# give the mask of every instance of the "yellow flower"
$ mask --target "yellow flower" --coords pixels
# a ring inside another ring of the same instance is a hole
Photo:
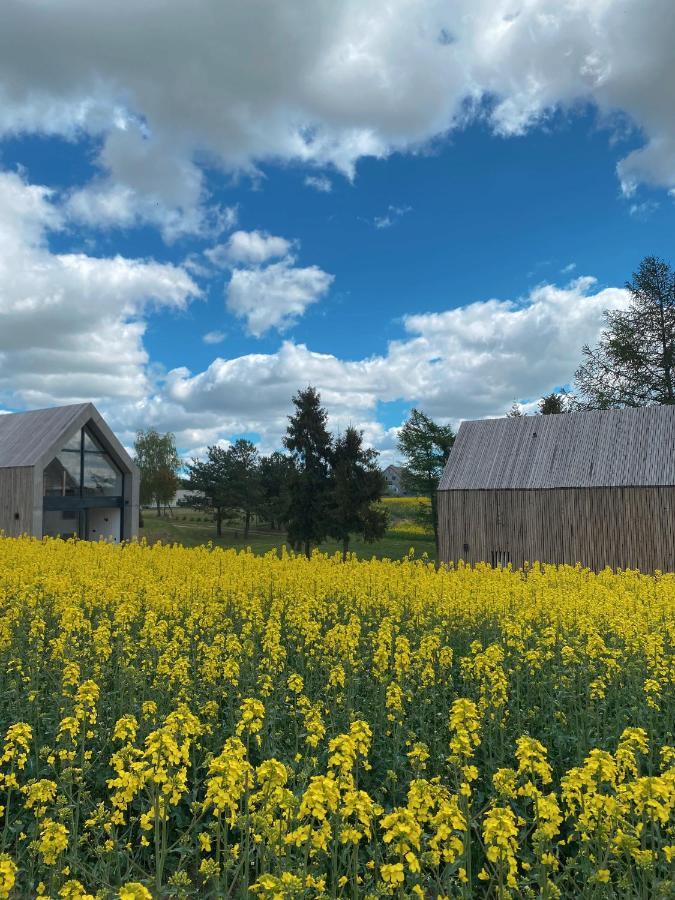
[[[127,882],[124,886],[120,888],[118,896],[119,900],[152,900],[152,896],[149,890],[139,882]]]
[[[17,868],[16,864],[9,855],[4,853],[0,855],[0,899],[7,900],[9,897],[16,882]]]

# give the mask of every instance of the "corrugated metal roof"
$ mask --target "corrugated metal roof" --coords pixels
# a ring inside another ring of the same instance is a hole
[[[675,485],[675,406],[654,406],[542,416],[531,416],[462,422],[439,486],[441,490],[466,489],[532,489],[578,487]]]
[[[89,408],[93,410],[92,404],[78,404],[11,414],[0,415],[0,468],[32,466],[39,462],[41,458],[60,437],[68,431],[69,426],[85,410]]]

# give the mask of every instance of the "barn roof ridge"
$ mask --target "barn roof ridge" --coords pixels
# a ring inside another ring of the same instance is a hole
[[[546,416],[503,417],[462,422],[439,485],[439,490],[534,489],[581,487],[637,487],[675,485],[675,405],[604,410],[590,410]]]

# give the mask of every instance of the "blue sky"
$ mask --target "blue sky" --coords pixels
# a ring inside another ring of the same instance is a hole
[[[0,66],[0,223],[6,258],[0,264],[0,409],[13,410],[93,398],[129,443],[140,426],[173,430],[186,454],[241,434],[255,435],[267,450],[279,445],[292,392],[310,382],[319,387],[336,429],[355,422],[388,461],[395,458],[396,430],[413,404],[446,421],[504,413],[515,399],[527,403],[572,380],[582,344],[597,339],[604,308],[625,305],[624,283],[646,253],[669,257],[675,210],[675,125],[664,85],[670,83],[672,14],[664,1],[597,4],[534,2],[524,9],[496,0],[452,6],[435,2],[387,5],[374,0],[365,19],[362,5],[291,1],[284,8],[262,1],[249,7],[197,0],[188,26],[181,3],[120,4],[116,20],[92,19],[83,0],[69,0],[48,10],[11,1]],[[624,53],[627,18],[634,56],[645,64],[631,68]],[[655,40],[649,24],[659,19],[661,31]],[[144,47],[129,39],[141,29]]]

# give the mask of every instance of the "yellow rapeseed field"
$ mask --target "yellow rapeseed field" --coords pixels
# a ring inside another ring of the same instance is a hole
[[[438,570],[424,561],[341,561],[336,557],[257,556],[218,549],[0,539],[1,793],[0,897],[104,898],[211,897],[295,898],[675,897],[675,577],[532,567],[521,573],[487,568]]]

